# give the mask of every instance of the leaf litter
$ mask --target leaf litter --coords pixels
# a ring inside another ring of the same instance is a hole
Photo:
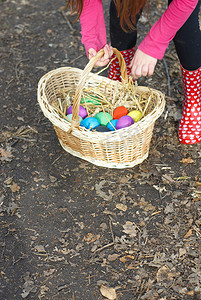
[[[58,144],[52,127],[44,118],[33,100],[38,79],[47,71],[72,62],[71,66],[83,68],[87,62],[84,51],[80,47],[79,27],[67,13],[66,18],[58,12],[56,5],[49,5],[46,0],[42,2],[19,1],[1,2],[1,15],[7,29],[2,29],[1,36],[3,40],[1,47],[2,66],[3,82],[2,115],[4,123],[0,139],[0,157],[2,169],[2,189],[0,193],[0,209],[2,238],[0,242],[1,268],[1,278],[3,283],[0,288],[0,294],[3,298],[52,299],[86,300],[112,298],[120,300],[137,299],[143,300],[160,299],[168,300],[181,299],[199,299],[201,291],[200,261],[200,243],[201,231],[200,214],[201,210],[200,173],[200,160],[201,154],[199,145],[192,146],[180,145],[177,140],[177,125],[181,112],[181,75],[173,44],[171,42],[165,57],[170,77],[169,85],[163,62],[158,62],[155,75],[139,82],[157,88],[160,80],[160,89],[165,93],[171,92],[171,96],[166,97],[167,107],[162,117],[156,122],[148,159],[136,168],[117,171],[99,168],[73,157],[62,150]],[[149,16],[150,22],[154,22],[165,8],[166,4],[161,1],[153,1]],[[141,39],[145,28],[149,31],[149,24],[144,17],[139,25],[139,38]],[[69,34],[69,24],[78,30]],[[64,4],[59,0],[58,7]],[[43,26],[38,26],[43,19]],[[104,7],[108,4],[103,0]]]

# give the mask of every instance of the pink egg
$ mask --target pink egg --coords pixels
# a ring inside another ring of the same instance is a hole
[[[83,119],[87,116],[87,112],[85,108],[82,106],[80,106],[79,109],[79,116],[83,117],[81,118]],[[72,107],[74,106],[70,106],[67,111],[67,114],[72,114]]]
[[[133,124],[134,124],[134,121],[131,117],[126,115],[127,116],[123,116],[117,121],[116,128],[117,130],[123,128],[128,127]]]

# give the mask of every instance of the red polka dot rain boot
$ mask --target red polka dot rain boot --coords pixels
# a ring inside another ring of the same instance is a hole
[[[114,59],[111,63],[109,67],[109,73],[108,77],[109,79],[121,81],[121,76],[119,62],[115,55],[113,54],[112,58],[111,56],[111,61],[114,57]],[[121,51],[120,51],[124,58],[127,66],[127,74],[129,76],[131,74],[131,70],[128,66],[130,64],[135,52],[135,50],[133,47],[132,49]]]
[[[184,97],[183,106],[182,117],[180,121],[178,132],[179,137],[179,141],[184,144],[195,144],[201,141],[201,67],[194,71],[189,71],[182,68],[183,89]]]

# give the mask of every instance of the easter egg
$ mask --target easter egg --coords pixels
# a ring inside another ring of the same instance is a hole
[[[116,108],[115,109],[113,113],[113,119],[118,119],[122,117],[123,116],[127,115],[128,113],[127,107],[126,109],[124,106],[120,106]]]
[[[68,114],[65,119],[66,119],[71,122],[72,120],[72,114]],[[81,122],[83,120],[81,116],[79,116],[79,122]]]
[[[128,127],[133,124],[134,124],[134,122],[133,118],[127,115],[122,117],[118,120],[118,121],[116,125],[116,129],[119,129],[123,128]]]
[[[98,120],[96,118],[92,117],[87,117],[81,121],[80,126],[82,126],[88,129],[93,129],[99,126],[100,126],[100,124]]]
[[[141,112],[137,110],[134,110],[130,112],[129,111],[128,116],[129,116],[133,118],[134,122],[137,122],[140,118],[142,114]]]
[[[100,99],[97,97],[92,95],[90,96],[86,96],[82,98],[81,99],[81,104],[86,103],[93,103],[95,105],[100,105]]]
[[[87,112],[85,108],[82,106],[80,106],[79,109],[79,116],[83,117],[81,118],[83,119],[87,116]],[[67,111],[67,114],[72,114],[72,107],[74,106],[70,106]]]
[[[103,132],[110,132],[111,130],[105,126],[101,126],[101,125],[97,127],[92,131]]]
[[[113,119],[112,117],[109,113],[105,112],[100,112],[96,114],[95,117],[95,118],[99,121],[100,125],[106,126],[107,125],[109,121]]]
[[[112,121],[108,122],[107,127],[108,128],[112,131],[115,131],[117,122],[118,120],[117,119],[113,120],[115,119],[111,120]]]

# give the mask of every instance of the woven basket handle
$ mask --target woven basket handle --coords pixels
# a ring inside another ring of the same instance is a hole
[[[95,64],[104,54],[104,50],[102,48],[96,55],[90,59],[88,63],[84,69],[80,80],[76,89],[74,98],[73,102],[72,115],[71,129],[70,131],[74,129],[79,127],[79,110],[81,98],[82,91],[85,84],[88,76]],[[119,61],[120,69],[122,78],[124,81],[128,81],[127,70],[126,64],[122,54],[115,48],[112,49],[114,53],[117,57]]]

